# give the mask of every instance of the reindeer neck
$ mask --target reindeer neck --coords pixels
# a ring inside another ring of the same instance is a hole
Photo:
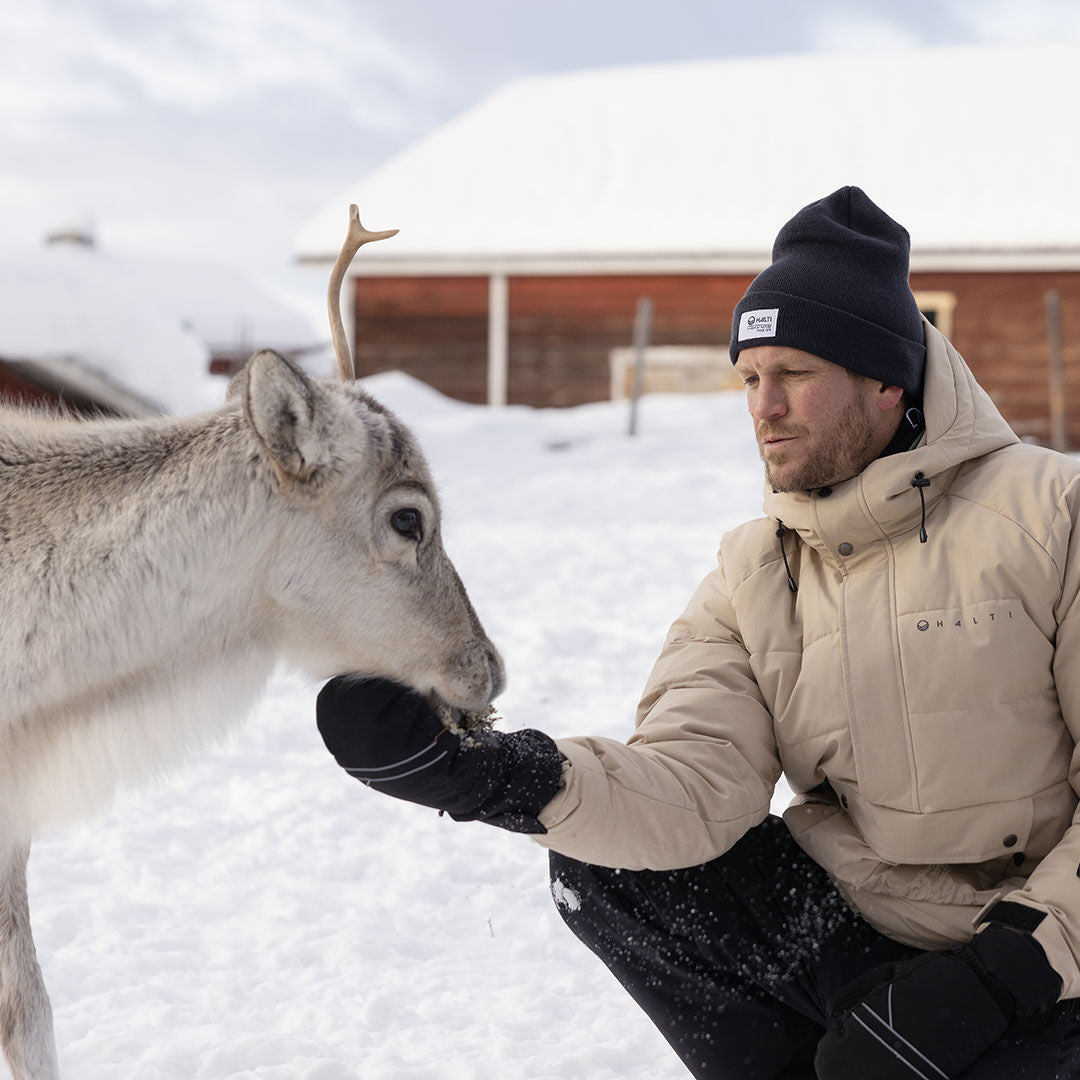
[[[0,550],[6,570],[0,576],[0,655],[20,658],[0,675],[0,720],[21,701],[62,702],[79,693],[101,694],[104,699],[237,658],[272,650],[272,643],[260,643],[259,574],[273,531],[269,489],[238,413],[224,410],[191,420],[78,424],[41,422],[5,425],[0,441]],[[258,514],[261,528],[249,528]]]

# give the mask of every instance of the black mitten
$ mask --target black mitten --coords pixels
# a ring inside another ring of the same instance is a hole
[[[371,787],[401,799],[443,810],[456,820],[479,820],[516,832],[539,834],[547,832],[537,815],[561,786],[562,758],[551,738],[534,729],[505,734],[484,727],[448,729],[425,696],[385,679],[334,678],[320,692],[317,702],[317,725],[327,747],[344,770]]]
[[[1043,1013],[1057,1001],[1063,984],[1031,934],[993,923],[962,948],[946,952],[929,952],[909,961],[876,968],[847,986],[830,1005],[831,1026],[819,1044],[814,1064],[820,1080],[916,1080],[919,1076],[940,1080],[957,1076],[996,1042],[1014,1021]]]

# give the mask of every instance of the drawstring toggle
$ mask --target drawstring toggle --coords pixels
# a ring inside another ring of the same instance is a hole
[[[920,495],[921,513],[921,518],[919,530],[920,543],[926,543],[928,539],[928,535],[926,529],[926,509],[924,493],[924,489],[930,485],[931,481],[925,477],[923,471],[918,471],[914,476],[911,482],[911,486],[917,489]]]
[[[784,537],[786,529],[781,519],[777,519],[778,527],[774,534],[778,539],[787,578],[787,582],[790,592],[794,595],[798,590],[798,586],[792,574],[789,563],[787,554],[784,543]]]

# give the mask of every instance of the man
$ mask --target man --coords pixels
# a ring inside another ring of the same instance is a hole
[[[329,749],[352,774],[389,794],[532,835],[551,850],[553,892],[567,923],[608,965],[697,1077],[868,1080],[957,1077],[973,1080],[1080,1077],[1080,826],[1075,825],[1080,785],[1080,560],[1072,550],[1080,504],[1080,467],[1069,458],[1019,443],[949,342],[921,318],[908,285],[909,235],[856,188],[844,188],[802,210],[778,233],[771,265],[756,278],[735,310],[730,355],[743,380],[766,473],[765,515],[723,536],[717,564],[673,626],[647,685],[631,740],[551,739],[538,732],[454,734],[421,697],[387,682],[336,679],[319,696],[319,725]],[[781,771],[797,796],[782,822],[768,811]]]

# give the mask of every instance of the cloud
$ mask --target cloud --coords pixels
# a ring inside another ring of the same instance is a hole
[[[1029,42],[1074,40],[1080,38],[1080,7],[1072,0],[1027,0],[1021,5],[1012,0],[985,0],[975,5],[968,0],[950,0],[948,5],[952,18],[978,40],[1009,42]]]
[[[35,246],[46,231],[73,215],[95,219],[102,243],[203,255],[219,244],[226,250],[287,251],[292,229],[333,190],[360,174],[422,130],[448,76],[427,53],[424,42],[380,29],[369,7],[342,0],[56,0],[34,0],[5,10],[5,33],[0,36],[0,246]],[[266,227],[258,225],[269,207],[277,211]],[[253,233],[247,245],[241,243],[245,228]]]
[[[969,43],[1034,43],[1080,39],[1080,6],[1073,0],[1027,0],[1022,5],[1013,0],[908,0],[905,4],[890,0],[832,0],[813,8],[813,16],[806,21],[806,36],[811,49],[823,51],[878,51],[886,49]]]
[[[102,245],[207,256],[215,250],[259,260],[287,259],[294,230],[331,195],[419,137],[514,77],[577,67],[825,49],[880,49],[912,44],[1046,35],[1080,22],[1073,0],[915,0],[760,0],[751,6],[734,0],[630,0],[615,6],[608,0],[459,0],[443,5],[427,0],[38,0],[7,0],[0,44],[0,247],[33,245],[59,221],[89,215],[97,224]]]
[[[389,86],[412,95],[425,87],[430,69],[367,21],[345,0],[313,0],[300,6],[292,0],[134,0],[77,5],[66,0],[39,0],[21,7],[8,22],[0,49],[0,97],[9,116],[108,114],[154,105],[200,113],[274,90],[327,94],[355,101],[359,110],[372,95],[383,107],[394,98],[383,89]],[[365,112],[364,119],[374,124],[387,123],[377,112]]]
[[[71,62],[78,54],[82,43],[94,36],[81,13],[73,12],[70,17],[58,19],[51,9],[53,0],[43,0],[38,4],[10,5],[5,14],[5,32],[0,38],[0,117],[7,130],[23,128],[59,113],[75,115],[85,112],[106,112],[117,108],[121,101],[115,91],[98,82],[88,83],[78,65]]]
[[[814,16],[807,24],[807,35],[810,48],[814,51],[854,52],[861,51],[876,51],[915,47],[922,43],[922,35],[902,14],[893,10],[881,9],[876,13],[866,4],[834,3],[816,8]]]

